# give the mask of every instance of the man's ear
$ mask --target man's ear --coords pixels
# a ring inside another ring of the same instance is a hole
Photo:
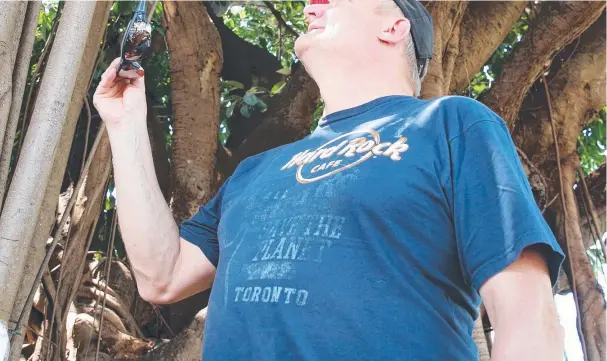
[[[402,18],[386,18],[383,28],[382,32],[378,36],[379,40],[386,43],[393,45],[397,44],[405,39],[409,33],[410,29],[410,23],[408,19],[400,17]]]

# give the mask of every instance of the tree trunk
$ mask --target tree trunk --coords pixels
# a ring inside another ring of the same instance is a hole
[[[215,157],[219,127],[219,77],[223,61],[220,38],[203,5],[197,2],[164,1],[164,17],[168,47],[171,54],[170,61],[171,89],[174,120],[172,178],[172,210],[176,220],[184,220],[194,214],[199,206],[207,202],[214,194],[214,179]]]
[[[0,148],[1,148],[7,126],[8,119],[12,103],[12,85],[13,81],[12,77],[15,60],[18,52],[20,38],[23,32],[23,25],[27,8],[27,2],[22,1],[18,2],[4,2],[0,3]]]
[[[561,238],[561,244],[567,244],[566,250],[568,259],[568,263],[571,267],[568,273],[568,277],[574,280],[577,293],[577,305],[579,311],[581,328],[585,345],[586,354],[588,361],[604,361],[606,336],[605,310],[606,304],[603,291],[598,283],[588,260],[582,238],[578,208],[573,187],[576,182],[577,157],[566,162],[562,167],[563,179],[563,189],[565,200],[564,208],[566,212],[566,216],[561,223],[559,234]]]
[[[220,37],[204,6],[199,2],[164,1],[164,24],[168,49],[171,54],[170,61],[171,89],[174,119],[173,124],[172,168],[171,189],[172,197],[171,206],[174,217],[179,222],[195,214],[200,206],[209,201],[216,192],[218,184],[215,178],[216,154],[218,142],[219,122],[219,75],[222,69],[223,59]],[[178,332],[190,322],[193,315],[206,305],[208,292],[188,298],[176,304],[168,306],[166,312],[169,326],[173,332]]]
[[[0,115],[0,133],[4,134],[0,139],[0,212],[1,210],[4,197],[6,184],[13,147],[13,142],[18,121],[25,87],[27,80],[30,60],[34,42],[40,7],[41,3],[37,1],[28,2],[27,9],[22,30],[14,68],[9,71],[0,71],[0,84],[0,88],[6,88],[6,85],[1,85],[6,81],[11,81],[10,109],[6,123],[1,115]],[[3,2],[0,7],[14,6],[15,3]],[[0,24],[11,24],[11,22],[1,18]],[[0,34],[4,34],[4,30],[0,28]],[[0,109],[2,108],[3,101],[0,101]],[[6,12],[0,9],[0,15]],[[0,64],[4,64],[8,59],[6,61],[2,60]],[[7,76],[12,73],[12,77]],[[12,34],[9,30],[8,35]],[[0,98],[4,98],[1,94]],[[0,110],[1,114],[4,110]]]

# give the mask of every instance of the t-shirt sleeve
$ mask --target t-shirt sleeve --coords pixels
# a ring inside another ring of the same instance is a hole
[[[451,200],[451,208],[457,243],[459,257],[466,280],[478,291],[484,282],[507,267],[518,259],[523,249],[532,245],[544,255],[548,265],[552,287],[556,282],[564,257],[563,253],[550,228],[545,221],[536,203],[506,124],[498,115],[493,118],[473,121],[458,135],[449,140],[449,147],[451,160],[451,177],[445,188]]]
[[[180,223],[179,227],[180,237],[189,242],[198,246],[213,265],[217,267],[219,259],[219,245],[217,233],[221,215],[221,211],[224,194],[228,183],[229,178],[222,186],[216,195],[206,205],[200,206],[198,212],[190,218]]]

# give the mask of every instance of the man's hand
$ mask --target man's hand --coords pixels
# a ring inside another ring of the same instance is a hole
[[[536,250],[532,248],[526,248],[522,253],[519,259],[507,268],[491,278],[481,286],[480,293],[495,332],[495,342],[492,353],[492,361],[516,360],[521,361],[529,360],[556,361],[562,361],[564,352],[564,330],[560,324],[552,293],[548,271],[544,257]]]
[[[145,121],[147,112],[144,77],[140,77],[131,79],[117,77],[116,72],[121,59],[116,57],[101,76],[101,80],[93,96],[93,103],[109,130],[113,127],[117,126],[125,122],[138,121]]]

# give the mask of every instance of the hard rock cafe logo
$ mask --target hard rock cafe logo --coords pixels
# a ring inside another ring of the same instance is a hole
[[[401,153],[408,151],[407,137],[402,137],[394,142],[381,142],[379,134],[373,130],[357,130],[337,137],[322,145],[315,150],[306,150],[297,154],[280,169],[285,170],[297,166],[296,178],[298,182],[305,184],[319,180],[353,167],[375,156],[383,156],[395,161],[401,160]]]

